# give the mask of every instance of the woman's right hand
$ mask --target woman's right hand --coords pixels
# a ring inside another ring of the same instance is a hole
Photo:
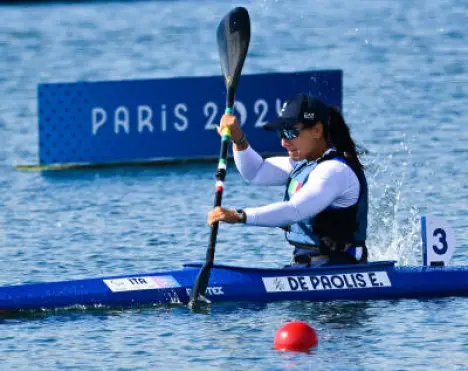
[[[242,138],[244,134],[241,128],[238,120],[236,116],[232,114],[224,114],[221,119],[221,120],[220,124],[218,128],[218,132],[221,136],[223,131],[226,128],[230,129],[231,133],[231,139],[235,142],[239,142]]]

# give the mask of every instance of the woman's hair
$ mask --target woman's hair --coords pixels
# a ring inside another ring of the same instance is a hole
[[[360,161],[358,155],[356,148],[356,145],[350,134],[350,130],[345,122],[343,117],[339,110],[334,107],[328,107],[329,115],[329,122],[327,126],[326,135],[329,142],[332,146],[336,148],[337,152],[342,153],[347,161],[360,169],[364,169]]]

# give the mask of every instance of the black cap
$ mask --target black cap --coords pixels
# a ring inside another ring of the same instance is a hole
[[[309,95],[303,94],[299,94],[293,98],[286,101],[283,106],[279,117],[275,120],[263,126],[264,130],[278,130],[291,128],[299,122],[304,124],[306,126],[312,126],[319,121],[326,125],[327,125],[329,117],[328,108],[326,104],[319,100]]]

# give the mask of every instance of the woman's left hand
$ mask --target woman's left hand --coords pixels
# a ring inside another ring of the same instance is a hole
[[[216,222],[220,221],[233,224],[234,223],[238,223],[242,220],[236,211],[236,210],[224,208],[222,207],[215,207],[215,208],[211,210],[208,214],[208,225],[211,225],[210,226]]]

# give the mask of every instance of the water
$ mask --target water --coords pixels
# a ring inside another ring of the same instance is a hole
[[[1,6],[0,34],[0,243],[1,249],[0,280],[2,284],[86,277],[179,267],[183,261],[202,261],[209,236],[205,217],[212,204],[214,165],[172,166],[159,168],[126,168],[45,174],[16,172],[12,165],[37,162],[36,85],[42,82],[212,75],[220,73],[214,31],[221,17],[233,6],[247,5],[252,17],[252,44],[244,70],[249,73],[337,68],[344,69],[344,112],[356,140],[371,152],[366,157],[371,190],[370,233],[371,259],[395,259],[400,264],[420,264],[418,215],[426,213],[442,216],[453,225],[459,245],[452,263],[467,264],[468,154],[467,106],[468,88],[468,6],[454,0],[360,1],[262,1],[237,3],[201,0]],[[48,313],[37,317],[2,319],[0,342],[3,369],[29,369],[144,370],[148,369],[243,370],[319,369],[324,370],[387,370],[468,369],[468,314],[466,298],[355,303],[279,303],[264,305],[216,305],[208,314],[194,314],[179,306],[116,311],[101,310]],[[220,229],[216,261],[230,264],[276,266],[288,262],[290,250],[283,242],[279,231],[225,225]],[[320,345],[312,354],[284,354],[272,350],[273,335],[280,325],[295,318],[311,323],[319,333]],[[282,188],[247,187],[231,166],[224,203],[229,207],[259,206],[280,199]]]

